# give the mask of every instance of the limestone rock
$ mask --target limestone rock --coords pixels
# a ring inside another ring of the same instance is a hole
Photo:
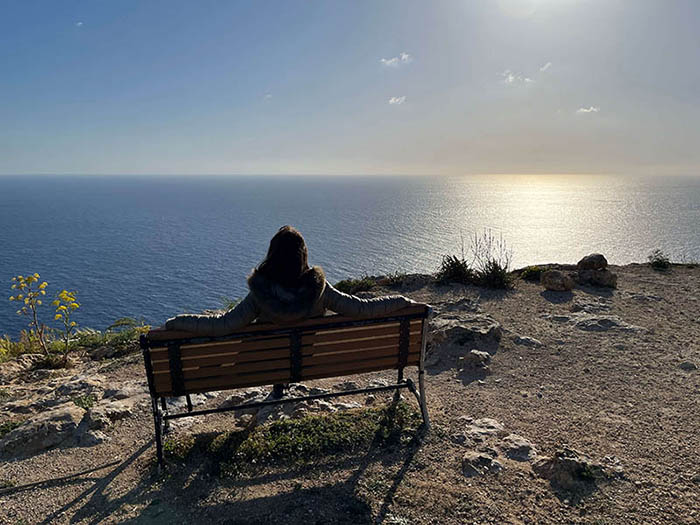
[[[478,351],[480,350],[472,350],[464,356],[460,357],[460,363],[464,370],[488,370],[488,366],[491,361],[491,356],[488,352]]]
[[[103,432],[99,430],[90,430],[80,435],[78,443],[82,446],[88,447],[97,445],[109,440],[109,437]]]
[[[521,336],[517,334],[512,337],[513,342],[518,345],[526,346],[530,347],[537,348],[544,346],[542,342],[537,339],[527,336]]]
[[[123,419],[132,415],[132,407],[121,401],[108,401],[101,402],[89,409],[85,415],[85,420],[90,430],[103,429],[108,427],[114,422]]]
[[[491,473],[499,473],[503,468],[501,463],[493,457],[487,453],[483,452],[470,451],[470,452],[465,453],[462,459],[462,472],[467,477],[471,477]]]
[[[612,466],[605,466],[574,450],[565,447],[556,451],[554,456],[540,458],[532,465],[533,471],[538,475],[549,480],[554,487],[569,491],[573,491],[585,484],[590,484],[600,480],[605,480],[623,476],[619,461],[611,460]]]
[[[45,357],[41,354],[31,354],[22,354],[13,360],[0,364],[0,384],[8,383],[23,373],[33,368],[35,364],[41,361]]]
[[[468,344],[491,344],[498,343],[502,336],[502,328],[500,324],[488,315],[468,312],[444,313],[430,321],[430,333],[433,344],[453,344],[461,346]]]
[[[583,314],[577,316],[574,320],[574,326],[580,330],[589,331],[607,331],[613,329],[629,332],[645,332],[644,328],[637,326],[628,324],[622,321],[619,317],[610,315],[593,315]]]
[[[586,256],[581,259],[577,264],[578,270],[601,270],[607,268],[608,264],[607,259],[601,254],[597,253],[593,253]]]
[[[465,435],[474,441],[481,442],[492,436],[495,436],[499,433],[504,431],[504,426],[496,420],[492,418],[481,418],[472,422],[465,430]]]
[[[589,284],[595,286],[616,288],[617,284],[617,275],[607,269],[599,270],[588,269],[586,270],[579,270],[577,278],[579,284]]]
[[[510,434],[502,440],[502,447],[507,457],[519,461],[529,461],[535,458],[537,454],[537,452],[533,444],[524,438],[516,434]]]
[[[84,410],[72,403],[67,403],[52,410],[38,414],[7,434],[0,442],[0,454],[7,456],[22,455],[31,455],[73,439],[76,430],[84,415]]]
[[[118,388],[108,388],[104,390],[103,397],[119,400],[135,397],[139,397],[139,398],[148,396],[148,385],[137,382],[124,383]]]
[[[549,270],[542,272],[540,278],[540,282],[547,290],[554,291],[571,291],[574,287],[574,281],[569,276],[558,270]]]
[[[65,398],[88,395],[92,394],[102,398],[102,391],[103,393],[105,377],[101,375],[97,374],[90,375],[85,374],[73,376],[70,380],[58,387],[55,391],[56,397]]]

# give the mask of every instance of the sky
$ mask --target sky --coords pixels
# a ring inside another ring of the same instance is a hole
[[[651,0],[271,1],[44,1],[29,2],[3,1],[0,22],[0,174],[430,174],[539,173],[700,174],[700,1],[691,0]]]

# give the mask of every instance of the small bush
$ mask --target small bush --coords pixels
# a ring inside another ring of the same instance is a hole
[[[443,255],[440,266],[436,276],[437,281],[443,283],[455,282],[465,284],[476,284],[477,279],[475,271],[471,268],[464,258],[453,255]]]
[[[538,266],[529,266],[521,270],[519,277],[524,280],[534,282],[539,282],[542,272],[543,274],[544,269]]]
[[[4,421],[0,422],[0,438],[4,437],[7,434],[13,430],[21,425],[25,420],[19,419],[15,420]]]
[[[471,239],[469,250],[472,261],[470,265],[464,254],[464,244],[462,240],[461,256],[451,255],[443,256],[440,267],[436,275],[438,282],[457,282],[465,284],[473,284],[498,289],[508,289],[512,287],[512,279],[509,272],[512,258],[512,252],[508,247],[502,236],[495,237],[489,229],[480,234],[474,234]]]
[[[360,292],[372,290],[376,285],[376,280],[366,275],[359,279],[348,279],[337,282],[334,286],[340,291],[352,295]]]
[[[658,270],[665,270],[671,268],[671,263],[669,258],[663,251],[659,249],[655,249],[648,257],[649,263],[653,269]]]
[[[396,271],[391,273],[386,276],[386,284],[389,286],[398,286],[404,283],[407,276],[406,272]]]
[[[77,396],[72,398],[72,402],[77,406],[87,411],[88,410],[93,407],[97,400],[93,394],[85,394],[87,395]]]
[[[509,272],[512,259],[512,250],[508,248],[507,244],[500,234],[497,238],[490,229],[486,229],[480,234],[475,233],[471,239],[470,250],[474,259],[474,266],[481,285],[491,288],[500,289],[508,289],[512,287],[512,280]]]

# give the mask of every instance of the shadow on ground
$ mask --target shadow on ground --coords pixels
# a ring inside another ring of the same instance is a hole
[[[41,524],[53,523],[60,516],[73,514],[69,522],[96,524],[104,522],[165,524],[201,522],[229,524],[278,523],[382,523],[387,516],[392,500],[421,445],[422,431],[415,413],[406,414],[407,404],[394,402],[382,409],[384,415],[368,441],[348,442],[348,452],[340,451],[332,436],[319,435],[318,451],[303,455],[303,461],[288,461],[273,454],[267,460],[268,449],[260,450],[261,458],[251,463],[250,438],[261,429],[216,433],[191,434],[185,446],[170,446],[170,459],[164,473],[158,474],[153,458],[152,441],[145,444],[126,460],[101,477],[81,478],[95,482],[77,497],[46,518]],[[113,482],[117,476],[130,466],[140,471],[139,480],[128,490],[114,490]],[[285,443],[298,441],[300,425],[293,424],[277,429],[273,442],[284,450]],[[363,421],[353,421],[368,410],[345,413],[339,424],[349,424],[348,432],[362,433]],[[265,430],[266,439],[275,432]],[[254,448],[260,443],[253,441]]]

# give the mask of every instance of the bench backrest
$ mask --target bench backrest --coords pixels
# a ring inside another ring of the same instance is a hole
[[[169,397],[194,393],[301,381],[419,365],[424,347],[424,325],[430,309],[424,305],[415,305],[385,316],[372,318],[350,318],[337,315],[308,319],[293,325],[253,324],[238,332],[222,337],[197,337],[187,333],[161,330],[152,330],[141,339],[149,385],[153,397]]]

